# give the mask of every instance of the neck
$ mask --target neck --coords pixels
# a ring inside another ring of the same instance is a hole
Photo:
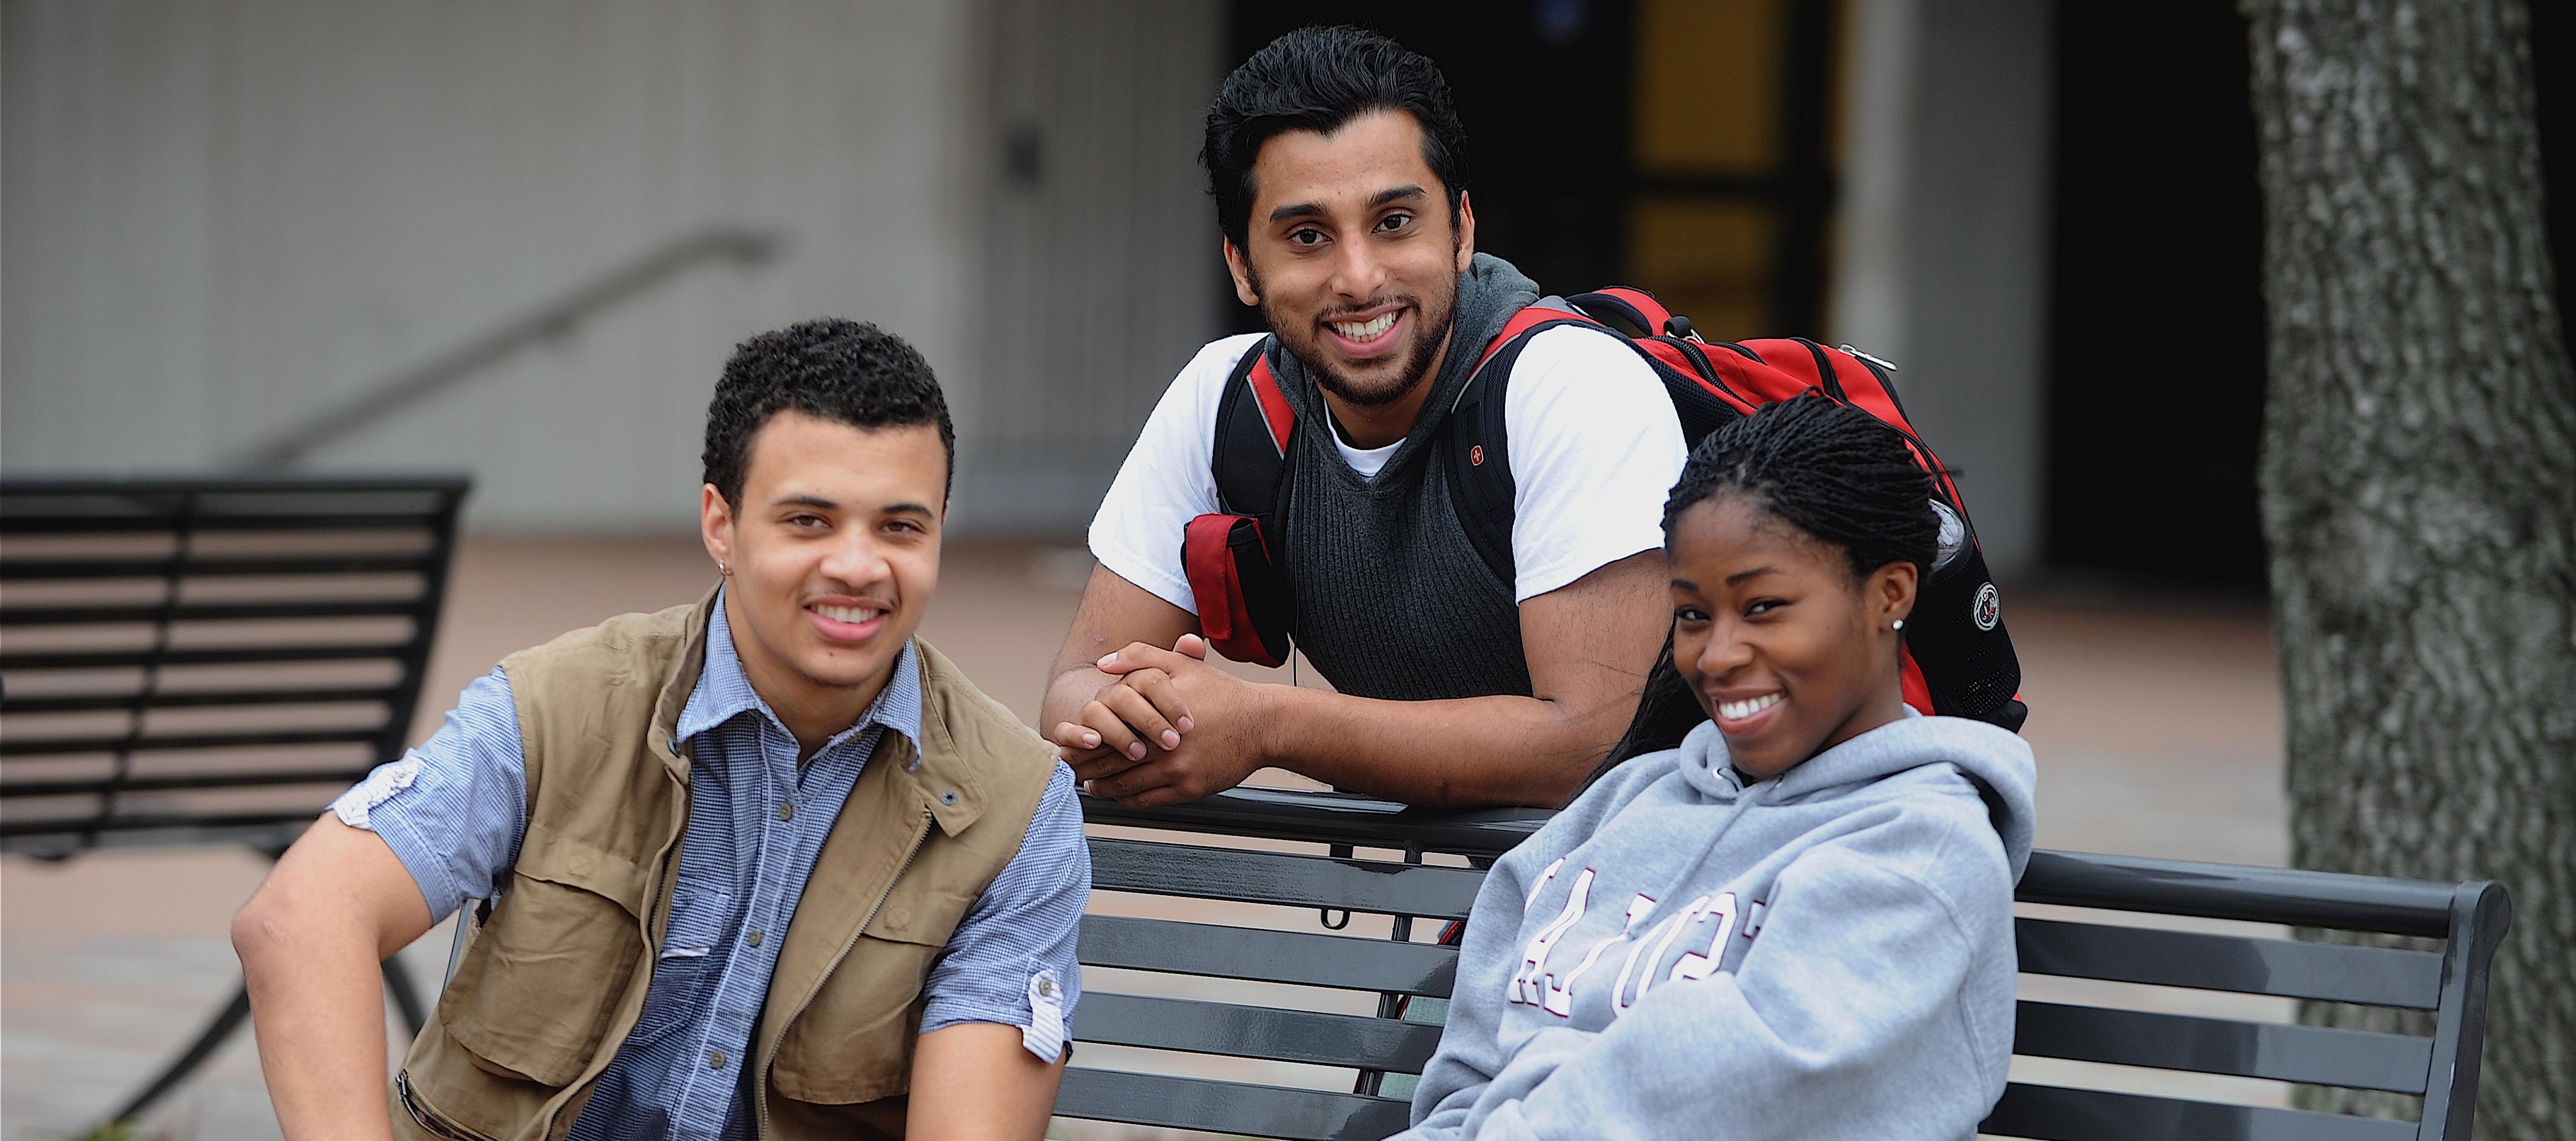
[[[1892,677],[1888,685],[1880,689],[1819,745],[1816,751],[1820,753],[1875,729],[1895,722],[1903,717],[1905,709],[1901,685]]]
[[[1382,448],[1402,440],[1410,431],[1435,385],[1432,380],[1440,375],[1447,351],[1455,338],[1455,324],[1423,370],[1415,377],[1403,396],[1389,403],[1363,406],[1347,402],[1319,385],[1318,392],[1349,443],[1360,449]]]
[[[883,691],[891,676],[891,667],[853,687],[821,685],[773,658],[756,644],[745,644],[743,620],[729,591],[724,599],[728,627],[736,657],[751,688],[799,743],[799,764],[811,759],[833,736],[851,727]]]

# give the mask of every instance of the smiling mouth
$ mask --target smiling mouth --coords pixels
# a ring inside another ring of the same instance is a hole
[[[1783,694],[1777,691],[1760,696],[1739,700],[1718,702],[1715,707],[1718,719],[1722,721],[1743,721],[1773,707],[1783,699]]]
[[[1364,344],[1372,342],[1387,334],[1396,323],[1401,314],[1402,310],[1393,310],[1373,318],[1361,321],[1327,321],[1327,326],[1344,339],[1357,343]]]
[[[851,624],[862,624],[885,614],[887,610],[881,607],[816,605],[809,608],[812,612],[835,621]]]

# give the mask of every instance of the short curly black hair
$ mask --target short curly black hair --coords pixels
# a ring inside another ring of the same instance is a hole
[[[708,408],[702,461],[704,482],[715,486],[728,504],[739,507],[752,436],[779,411],[791,409],[831,421],[868,429],[934,424],[948,459],[946,490],[953,490],[956,436],[944,396],[926,359],[907,342],[871,323],[825,318],[802,322],[744,340],[724,366]]]
[[[1254,194],[1252,168],[1261,145],[1274,136],[1297,129],[1331,134],[1355,118],[1381,109],[1410,113],[1421,127],[1423,159],[1444,187],[1454,230],[1468,179],[1466,134],[1446,79],[1432,61],[1375,32],[1348,26],[1309,26],[1283,35],[1261,49],[1226,77],[1207,115],[1202,155],[1223,236],[1240,248],[1247,242]]]

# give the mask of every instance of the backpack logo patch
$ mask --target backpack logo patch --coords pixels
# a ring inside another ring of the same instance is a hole
[[[1471,466],[1480,466],[1484,461],[1484,451],[1479,443],[1471,447],[1469,454]]]
[[[1991,581],[1981,587],[1972,604],[1972,619],[1980,631],[1992,631],[2000,620],[2000,608],[1999,591]]]

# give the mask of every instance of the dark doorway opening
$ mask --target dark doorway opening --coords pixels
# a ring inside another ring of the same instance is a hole
[[[2067,5],[2056,10],[2058,81],[2053,347],[2047,505],[2048,553],[2054,564],[2203,583],[2260,586],[2266,573],[2254,483],[2265,374],[2261,265],[2262,221],[2245,26],[2228,0],[2192,0],[2155,6]]]

